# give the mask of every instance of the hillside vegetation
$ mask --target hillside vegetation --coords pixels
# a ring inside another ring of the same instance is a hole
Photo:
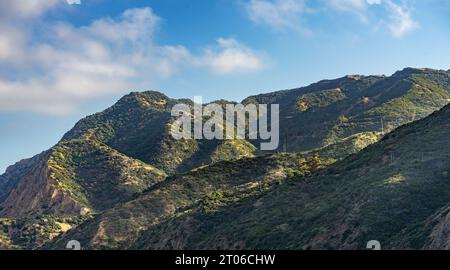
[[[253,96],[243,100],[244,104],[280,104],[280,146],[275,152],[258,151],[260,140],[175,140],[170,134],[172,106],[179,103],[194,104],[189,99],[172,99],[156,91],[131,92],[108,109],[82,119],[52,148],[30,159],[23,160],[10,167],[0,178],[0,248],[12,249],[33,248],[64,248],[67,240],[78,239],[86,248],[99,249],[140,248],[163,249],[201,248],[350,249],[363,248],[366,240],[378,239],[386,248],[439,248],[448,246],[449,231],[446,222],[450,216],[447,180],[448,145],[446,141],[449,111],[447,107],[438,113],[450,100],[450,71],[407,68],[390,76],[366,76],[354,75],[332,80],[324,80],[306,87]],[[220,99],[219,104],[223,106],[229,102]]]
[[[389,134],[379,142],[365,149],[310,176],[296,176],[274,189],[255,197],[250,197],[215,211],[207,211],[200,207],[189,213],[173,218],[142,234],[131,248],[148,249],[226,249],[230,248],[247,249],[364,249],[368,240],[379,240],[383,249],[446,249],[449,245],[448,223],[450,195],[450,108],[449,106],[427,118],[400,128]]]
[[[382,76],[348,76],[333,80],[326,80],[301,88],[253,96],[246,99],[244,103],[280,104],[280,126],[282,143],[279,148],[291,151],[309,151],[313,149],[323,147],[358,133],[367,132],[378,132],[387,133],[400,126],[425,117],[449,103],[450,99],[450,93],[449,72],[426,69],[417,69],[407,68],[388,77]]]

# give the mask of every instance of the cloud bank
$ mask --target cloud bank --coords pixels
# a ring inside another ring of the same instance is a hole
[[[346,12],[356,15],[364,23],[370,25],[371,23],[380,24],[380,22],[371,22],[368,15],[372,13],[372,8],[376,6],[383,7],[385,11],[385,17],[381,19],[381,23],[395,38],[400,38],[411,32],[417,28],[419,24],[412,16],[410,8],[405,5],[403,1],[385,0],[322,0],[322,4],[331,10],[337,12]],[[302,23],[302,19],[305,20],[310,10],[308,6],[314,2],[311,0],[250,0],[245,4],[245,9],[250,20],[256,24],[265,25],[275,29],[303,30],[308,33],[310,29],[306,28]]]
[[[40,27],[30,28],[45,12],[60,5],[60,1],[36,0],[30,1],[32,7],[23,4],[25,0],[1,2],[0,7],[1,12],[18,12],[21,16],[20,21],[15,17],[4,20],[0,27],[0,93],[0,111],[29,111],[50,114],[68,114],[78,109],[83,102],[96,98],[135,89],[148,89],[154,80],[171,77],[182,68],[202,68],[220,75],[257,71],[264,67],[262,56],[234,39],[218,38],[215,44],[208,46],[199,54],[193,54],[185,47],[178,45],[160,45],[155,43],[154,37],[161,20],[150,7],[125,10],[118,18],[99,18],[88,25],[77,27],[67,22],[37,23]]]
[[[306,29],[301,26],[301,20],[302,16],[306,11],[305,4],[305,0],[276,0],[272,1],[266,0],[250,0],[246,6],[246,10],[249,17],[255,24],[267,25],[277,30],[281,30],[287,28],[293,30],[305,31]]]

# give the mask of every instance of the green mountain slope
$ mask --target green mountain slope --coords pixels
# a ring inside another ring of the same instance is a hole
[[[236,159],[224,151],[224,157],[220,156],[223,147],[221,141],[192,140],[174,140],[170,134],[170,125],[173,121],[171,110],[174,105],[180,103],[192,105],[192,101],[185,99],[179,100],[171,99],[160,93],[152,91],[138,93],[132,93],[124,97],[109,109],[85,118],[78,122],[73,129],[66,134],[63,139],[73,139],[88,135],[93,139],[97,140],[126,155],[152,165],[170,174],[189,171],[194,168],[220,160]],[[238,157],[253,156],[254,149],[244,141],[237,141],[226,148]]]
[[[280,127],[282,143],[279,148],[291,151],[307,151],[334,143],[342,139],[361,132],[388,132],[404,124],[420,119],[445,106],[450,100],[450,73],[446,71],[407,68],[389,77],[379,76],[347,76],[339,79],[322,81],[302,88],[259,95],[247,98],[244,103],[280,104]]]
[[[65,234],[45,246],[46,249],[63,248],[68,239],[79,239],[83,244],[85,248],[96,249],[117,249],[130,248],[143,231],[152,230],[168,220],[194,212],[200,208],[207,212],[214,212],[218,209],[227,207],[243,200],[264,194],[282,184],[288,179],[297,176],[306,176],[329,165],[339,159],[343,154],[350,155],[355,153],[376,141],[378,134],[358,134],[336,145],[303,154],[278,154],[261,157],[247,158],[236,161],[219,162],[215,164],[194,170],[188,173],[172,177],[151,188],[137,199],[118,206],[97,216],[92,220]],[[176,243],[171,243],[171,248],[177,248]],[[344,152],[336,150],[342,148]]]
[[[35,247],[51,239],[60,233],[88,218],[93,214],[110,208],[118,203],[127,201],[137,194],[165,179],[165,173],[145,163],[125,156],[103,144],[87,139],[75,139],[61,142],[50,150],[40,155],[35,159],[22,162],[10,168],[7,175],[15,175],[16,184],[9,193],[0,203],[0,223],[4,226],[2,241],[0,239],[0,247],[16,247],[28,248]]]
[[[450,106],[424,119],[397,129],[379,142],[344,160],[336,163],[310,177],[296,177],[273,190],[256,197],[251,197],[230,205],[215,212],[209,212],[199,207],[190,213],[176,217],[141,235],[132,248],[174,248],[173,243],[177,243],[176,248],[183,249],[227,248],[252,249],[363,249],[369,240],[379,240],[383,249],[399,249],[448,248],[448,207],[450,199]]]
[[[414,69],[408,68],[389,77],[381,76],[347,76],[343,78],[318,82],[307,87],[261,95],[247,98],[243,103],[280,103],[280,151],[299,152],[304,154],[266,156],[255,148],[260,142],[241,140],[226,141],[192,140],[174,140],[169,132],[173,119],[170,114],[172,106],[180,102],[192,104],[188,99],[175,100],[157,92],[151,91],[126,95],[110,108],[80,120],[62,139],[55,147],[33,158],[22,161],[10,167],[4,175],[0,176],[0,219],[5,228],[0,236],[0,246],[21,247],[36,247],[59,235],[69,227],[75,229],[83,220],[91,230],[84,237],[91,247],[115,248],[120,247],[131,247],[141,232],[164,223],[160,219],[174,219],[186,203],[193,213],[200,209],[195,206],[200,201],[207,203],[207,195],[217,188],[223,194],[213,196],[225,210],[236,201],[250,200],[259,193],[242,186],[256,182],[258,178],[266,178],[273,169],[284,172],[274,178],[275,183],[298,174],[304,175],[342,159],[377,141],[385,134],[397,127],[424,117],[448,104],[450,93],[450,72],[425,69]],[[193,190],[190,186],[182,186],[177,189],[186,194],[168,204],[167,199],[176,197],[171,185],[192,178],[205,185]],[[143,199],[165,188],[169,194],[162,194],[154,207]],[[119,220],[124,220],[124,229],[115,230],[119,223],[110,225],[109,213]],[[137,211],[119,211],[123,207],[138,201]],[[220,178],[220,186],[209,182]],[[299,159],[307,165],[298,167]],[[153,209],[149,213],[145,212],[147,208]],[[228,101],[218,101],[223,105]],[[310,165],[311,160],[318,164]],[[155,218],[158,224],[152,223]],[[145,189],[145,195],[140,196]]]
[[[100,211],[111,207],[117,203],[127,201],[135,194],[161,181],[166,177],[164,173],[149,165],[125,156],[103,144],[87,139],[75,139],[67,141],[63,141],[54,147],[39,159],[34,168],[24,175],[17,186],[5,199],[0,205],[0,216],[9,218],[29,216],[41,214],[59,214],[78,215],[82,212],[91,211]]]
[[[11,250],[12,249],[33,249],[38,247],[51,240],[55,237],[75,227],[91,217],[88,215],[81,217],[73,216],[42,215],[35,217],[25,217],[16,219],[6,218],[0,218],[0,250],[7,249]]]
[[[104,249],[129,247],[138,236],[141,231],[155,226],[168,218],[184,214],[201,205],[210,204],[214,205],[216,198],[225,198],[225,204],[242,199],[253,194],[271,189],[289,176],[308,174],[320,167],[317,157],[305,157],[298,154],[282,154],[267,157],[247,158],[237,161],[222,162],[181,175],[170,178],[155,187],[151,188],[138,198],[110,210],[83,224],[49,245],[45,248],[63,248],[68,238],[77,239],[81,242],[85,248]]]

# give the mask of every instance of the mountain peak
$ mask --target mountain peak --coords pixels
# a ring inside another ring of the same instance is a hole
[[[342,78],[344,79],[348,79],[356,81],[365,79],[370,78],[376,78],[381,79],[387,77],[384,75],[370,75],[366,76],[366,75],[355,74],[351,74],[346,76]]]
[[[171,99],[164,94],[158,91],[150,90],[146,91],[141,91],[143,92],[134,91],[122,97],[118,102],[118,103],[123,102],[128,102],[131,100],[135,100],[140,98],[144,98],[147,100],[157,101],[162,100],[167,100]]]
[[[444,70],[439,70],[427,68],[419,68],[407,67],[402,70],[396,72],[392,75],[393,77],[404,76],[408,76],[416,74],[434,73],[438,73],[445,72]]]
[[[124,108],[128,110],[129,108],[133,107],[145,109],[162,110],[166,110],[168,104],[174,103],[174,100],[162,93],[157,91],[144,91],[142,92],[131,92],[119,99],[119,101],[111,108]]]

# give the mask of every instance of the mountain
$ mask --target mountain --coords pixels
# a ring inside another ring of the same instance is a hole
[[[450,100],[450,93],[449,72],[426,69],[419,69],[407,68],[388,77],[382,76],[366,76],[354,75],[332,80],[321,81],[307,87],[253,96],[246,99],[242,103],[280,104],[280,128],[282,143],[279,148],[291,151],[307,151],[329,145],[357,133],[366,132],[388,132],[404,124],[423,118],[446,105]]]
[[[448,227],[450,198],[450,105],[426,118],[398,128],[376,143],[347,158],[330,165],[317,158],[321,152],[304,156],[297,154],[286,154],[255,158],[233,163],[213,165],[175,179],[149,191],[135,200],[115,208],[52,241],[46,248],[60,248],[70,239],[80,239],[87,248],[172,249],[364,249],[368,240],[379,240],[383,249],[447,249],[450,242]],[[264,181],[264,188],[254,180],[262,177],[254,168],[251,163],[256,163],[258,168],[271,168],[271,175],[283,176]],[[239,180],[247,179],[240,172],[244,167],[247,171],[249,180],[235,182],[234,174],[230,175],[228,170],[239,173]],[[144,210],[156,205],[165,210],[164,214],[150,214]],[[214,186],[210,188],[211,183],[229,184],[233,187]],[[299,166],[285,165],[293,160],[300,160]],[[278,160],[276,167],[268,166],[268,160]],[[187,194],[197,194],[188,202],[184,201]],[[218,175],[226,177],[227,181],[215,180]],[[143,224],[129,224],[139,219]],[[130,230],[134,233],[132,238],[123,237],[130,235]],[[217,172],[218,167],[225,170]],[[120,225],[115,221],[121,220]]]
[[[85,138],[64,141],[33,159],[20,162],[8,170],[5,176],[11,190],[8,195],[0,203],[0,224],[6,226],[4,230],[11,238],[16,239],[12,244],[24,247],[33,247],[42,243],[88,218],[93,214],[110,208],[120,202],[131,200],[135,195],[165,179],[166,174],[152,166],[126,156],[114,150],[103,144]],[[6,245],[0,239],[0,246]]]
[[[68,238],[76,239],[82,243],[85,248],[103,249],[120,248],[128,248],[144,229],[150,228],[171,217],[182,215],[191,211],[200,205],[205,206],[205,202],[214,204],[215,199],[219,204],[221,199],[225,200],[223,205],[269,189],[279,184],[288,176],[299,174],[308,174],[313,170],[318,169],[320,165],[314,157],[303,157],[299,154],[281,154],[264,157],[248,158],[237,161],[230,161],[222,162],[184,174],[167,179],[157,187],[149,189],[136,199],[121,205],[103,213],[92,220],[67,233],[61,240],[57,239],[51,246],[62,248]]]
[[[21,177],[17,185],[1,204],[0,216],[17,217],[29,216],[38,214],[77,215],[92,211],[101,211],[109,208],[119,202],[127,201],[135,194],[140,192],[164,179],[166,175],[157,169],[140,161],[132,159],[100,143],[86,139],[75,139],[62,142],[43,154],[41,159],[37,159],[32,168]]]
[[[199,207],[189,212],[174,217],[143,233],[131,248],[144,249],[300,249],[364,249],[368,240],[378,240],[384,249],[448,249],[450,241],[448,226],[450,194],[450,105],[422,120],[401,127],[386,136],[380,141],[351,156],[309,176],[300,175],[287,180],[281,185],[263,194],[246,198],[221,208],[219,202],[213,211]]]
[[[63,248],[68,238],[77,239],[82,242],[85,248],[96,249],[119,249],[130,248],[142,231],[152,228],[165,221],[191,212],[199,207],[213,211],[219,207],[226,207],[230,204],[267,192],[284,183],[287,179],[297,176],[307,176],[335,162],[344,153],[334,149],[341,149],[349,155],[366,147],[370,144],[376,142],[378,134],[357,134],[350,139],[336,145],[304,154],[296,153],[282,153],[252,158],[244,158],[237,161],[224,161],[193,170],[187,173],[170,177],[163,182],[149,189],[136,199],[119,205],[101,214],[45,246],[45,248]]]
[[[181,103],[193,105],[192,101],[186,99],[176,100],[154,91],[149,91],[141,93],[132,93],[124,97],[109,109],[81,120],[64,136],[63,140],[78,138],[88,134],[91,138],[103,143],[123,154],[150,164],[170,174],[188,171],[196,167],[208,164],[214,161],[222,160],[221,153],[227,158],[231,155],[238,157],[253,156],[254,147],[245,141],[237,140],[225,145],[220,141],[194,140],[175,140],[170,134],[170,126],[173,121],[171,110],[174,105]]]
[[[33,242],[40,243],[52,238],[48,235],[35,238],[34,226],[41,223],[43,217],[47,220],[70,220],[69,226],[77,225],[80,219],[86,219],[85,215],[92,215],[110,208],[118,203],[127,201],[137,194],[166,178],[170,174],[226,159],[235,159],[252,155],[256,148],[245,140],[235,140],[223,142],[216,141],[174,140],[168,132],[172,119],[170,115],[171,106],[180,102],[193,103],[188,100],[172,100],[160,93],[150,91],[142,93],[132,93],[124,97],[109,109],[81,120],[51,149],[30,159],[21,161],[7,169],[6,173],[0,177],[0,220],[9,225],[8,234],[18,242]],[[44,221],[44,231],[50,231],[52,236],[60,232],[59,226],[50,226]],[[33,237],[31,241],[28,234],[31,228]]]
[[[180,102],[193,103],[188,100],[174,100],[156,92],[132,93],[124,97],[109,109],[81,120],[62,139],[59,143],[49,150],[29,160],[24,160],[9,168],[5,174],[0,177],[0,218],[4,219],[4,224],[9,224],[8,234],[18,242],[33,242],[40,243],[52,237],[43,235],[31,241],[28,235],[31,228],[33,235],[40,234],[33,230],[36,224],[40,224],[43,216],[48,220],[70,220],[69,226],[76,225],[79,220],[112,207],[117,203],[128,201],[135,195],[168,177],[166,171],[170,174],[226,159],[236,159],[252,155],[256,148],[245,140],[235,140],[223,142],[216,141],[174,140],[168,132],[172,119],[170,115],[171,106]],[[44,231],[60,231],[59,226],[50,226],[44,221]]]
[[[74,235],[84,240],[90,248],[128,248],[138,246],[144,231],[163,228],[168,220],[178,221],[187,212],[197,213],[199,209],[220,207],[220,212],[258,196],[274,194],[299,174],[304,178],[317,171],[360,151],[397,127],[424,117],[448,104],[450,93],[450,71],[408,68],[389,76],[348,76],[334,80],[321,81],[306,87],[249,97],[242,103],[280,103],[280,122],[281,142],[278,151],[301,152],[297,154],[266,153],[257,150],[258,141],[235,140],[226,141],[212,140],[174,140],[169,132],[174,119],[171,115],[171,108],[178,103],[194,104],[188,99],[172,99],[158,92],[150,91],[140,93],[132,92],[104,111],[82,119],[52,148],[30,159],[21,161],[7,169],[6,173],[0,177],[0,235],[0,248],[35,248],[40,246],[61,248],[66,236]],[[182,241],[172,246],[182,247]],[[167,247],[159,243],[158,248]],[[230,103],[222,100],[219,104]]]

